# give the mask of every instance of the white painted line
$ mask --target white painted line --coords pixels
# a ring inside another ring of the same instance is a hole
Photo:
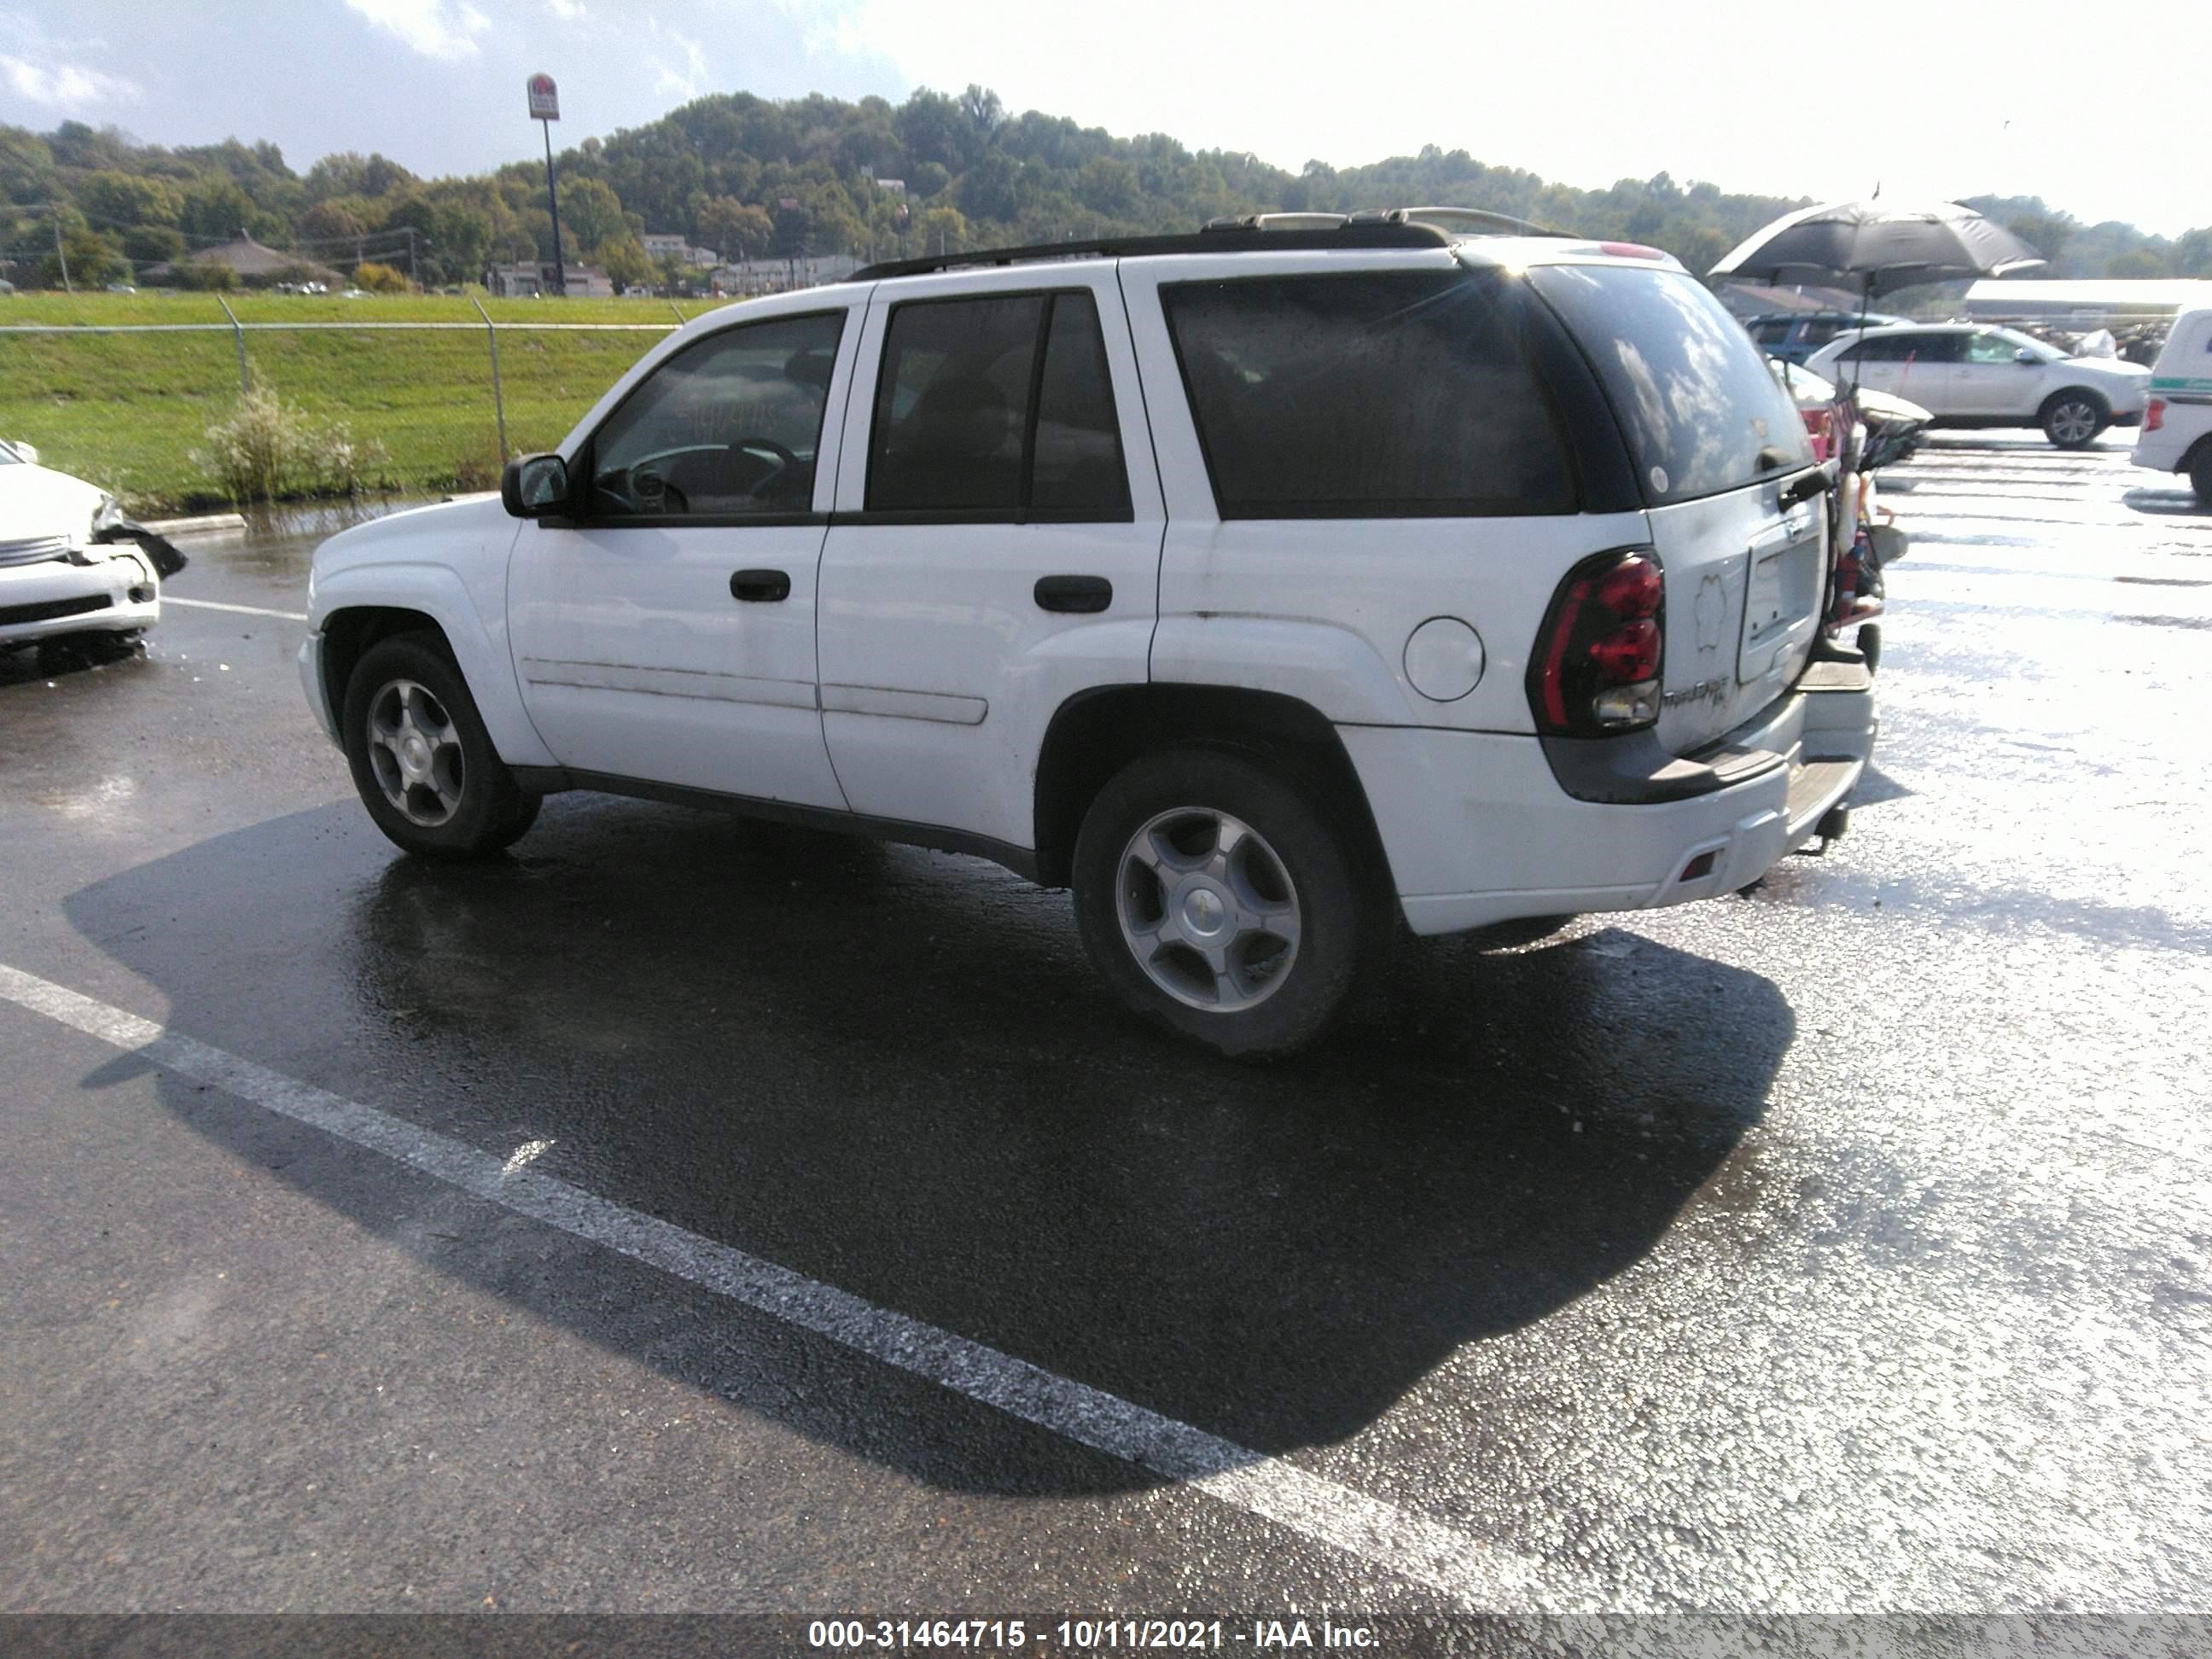
[[[308,620],[307,614],[240,605],[175,597],[164,593],[161,603],[191,608],[295,621],[304,623]]]
[[[605,1199],[530,1168],[519,1156],[505,1160],[373,1108],[301,1082],[8,965],[0,964],[0,999],[452,1185],[474,1196],[649,1265],[1079,1443],[1200,1490],[1229,1504],[1441,1592],[1470,1611],[1545,1612],[1602,1605],[1588,1588],[1552,1584],[1537,1564],[1360,1492]]]

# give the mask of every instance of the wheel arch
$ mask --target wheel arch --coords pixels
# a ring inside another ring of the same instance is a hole
[[[1346,832],[1362,866],[1390,889],[1389,864],[1364,787],[1334,726],[1314,706],[1282,693],[1175,682],[1097,687],[1070,697],[1055,710],[1040,746],[1034,796],[1037,878],[1048,886],[1066,886],[1070,878],[1074,845],[1085,813],[1107,781],[1143,754],[1175,747],[1216,747],[1254,756],[1291,770]]]
[[[434,633],[461,672],[501,758],[510,766],[549,766],[555,763],[528,718],[506,646],[505,629],[488,629],[459,577],[450,571],[415,565],[381,572],[386,580],[368,580],[349,570],[318,584],[314,624],[322,638],[323,690],[334,714],[342,709],[348,680],[362,653],[380,640],[412,630]]]
[[[2075,383],[2063,386],[2054,390],[2045,398],[2038,408],[2038,420],[2045,418],[2054,406],[2061,401],[2070,397],[2078,396],[2085,398],[2102,411],[2106,420],[2109,422],[2113,412],[2111,398],[2094,386],[2084,384]]]

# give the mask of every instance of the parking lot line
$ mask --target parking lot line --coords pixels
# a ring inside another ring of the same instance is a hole
[[[24,971],[0,963],[0,999],[449,1184],[486,1201],[632,1258],[1084,1445],[1205,1492],[1215,1499],[1438,1591],[1471,1611],[1528,1612],[1592,1604],[1590,1595],[1550,1584],[1534,1563],[1371,1496],[619,1204],[538,1171],[264,1067]]]
[[[162,603],[191,608],[295,621],[304,623],[309,620],[307,614],[235,604],[182,598],[164,594]]]

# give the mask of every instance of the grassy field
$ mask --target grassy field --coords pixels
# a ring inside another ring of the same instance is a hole
[[[211,294],[37,295],[0,297],[0,435],[35,444],[46,464],[106,485],[141,513],[223,505],[220,487],[191,454],[240,393],[236,346],[221,306]],[[319,420],[345,422],[355,442],[380,445],[387,459],[375,469],[381,483],[408,491],[490,487],[501,459],[487,340],[476,309],[465,298],[419,297],[359,299],[244,294],[225,296],[242,324],[253,380]],[[484,302],[495,322],[626,323],[641,328],[604,332],[502,330],[499,356],[510,452],[550,447],[680,315],[688,319],[710,307],[701,301],[522,300]],[[413,332],[326,329],[293,333],[252,329],[254,323],[428,322],[474,324],[474,328]],[[104,333],[93,329],[166,323],[219,323],[223,332]],[[7,325],[43,325],[69,332],[10,332]]]

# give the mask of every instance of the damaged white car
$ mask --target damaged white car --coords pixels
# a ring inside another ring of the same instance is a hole
[[[36,451],[21,443],[0,441],[0,647],[43,642],[64,636],[93,634],[125,641],[159,621],[161,580],[182,568],[185,560],[165,538],[125,517],[112,497],[96,485],[38,465]]]

